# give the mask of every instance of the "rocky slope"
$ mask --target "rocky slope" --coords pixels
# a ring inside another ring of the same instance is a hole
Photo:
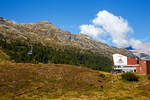
[[[134,55],[130,52],[124,49],[120,48],[113,47],[95,40],[94,40],[86,35],[77,33],[78,34],[72,34],[66,31],[61,30],[49,22],[47,21],[42,21],[35,23],[24,24],[22,23],[17,23],[0,17],[0,36],[3,36],[9,40],[13,40],[26,41],[31,43],[34,42],[39,42],[43,44],[44,45],[49,45],[58,48],[77,48],[82,50],[80,51],[88,50],[102,54],[111,58],[111,55],[114,53],[119,53],[125,55],[134,57]]]

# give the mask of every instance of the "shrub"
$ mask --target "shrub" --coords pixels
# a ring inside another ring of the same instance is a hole
[[[130,81],[138,81],[139,79],[139,77],[133,73],[129,72],[125,73],[124,72],[121,76],[123,80]]]
[[[148,74],[147,79],[150,80],[150,75],[149,76]]]
[[[100,72],[99,77],[105,78],[105,75],[101,73]]]

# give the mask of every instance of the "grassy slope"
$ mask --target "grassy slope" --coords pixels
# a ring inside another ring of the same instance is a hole
[[[51,99],[56,100],[132,100],[130,99],[139,100],[150,100],[150,83],[147,79],[146,76],[140,76],[140,81],[138,82],[125,82],[120,79],[120,75],[115,76],[115,81],[112,85],[111,79],[111,75],[108,73],[106,73],[85,68],[77,66],[68,65],[50,64],[22,64],[10,63],[8,64],[0,64],[0,100],[47,100]],[[105,74],[105,78],[100,77],[99,74],[101,73]]]
[[[4,63],[9,62],[10,58],[7,54],[3,52],[1,48],[0,49],[0,63]]]

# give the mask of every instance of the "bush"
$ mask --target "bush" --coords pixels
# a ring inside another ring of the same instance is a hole
[[[125,73],[124,72],[121,76],[123,80],[130,81],[138,81],[139,79],[139,77],[133,73],[129,72]]]
[[[149,76],[148,74],[147,79],[150,80],[150,75]]]
[[[100,72],[99,77],[105,78],[105,75],[101,73]]]

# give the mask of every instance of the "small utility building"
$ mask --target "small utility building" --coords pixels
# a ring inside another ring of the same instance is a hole
[[[137,60],[126,56],[124,56],[120,54],[113,54],[114,68],[115,71],[120,72],[136,72],[137,71],[136,68],[138,65]]]
[[[114,69],[115,71],[120,72],[139,72],[140,74],[144,74],[145,75],[150,74],[150,60],[138,59],[136,59],[129,57],[119,54],[113,54]]]

